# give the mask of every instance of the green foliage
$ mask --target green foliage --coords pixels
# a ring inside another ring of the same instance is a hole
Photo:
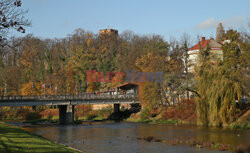
[[[141,109],[140,118],[142,121],[148,120],[151,116],[150,111],[146,108],[142,110]]]
[[[223,125],[227,125],[235,120],[236,106],[236,100],[240,103],[243,91],[241,78],[244,74],[242,70],[241,61],[242,53],[239,46],[239,34],[235,31],[229,30],[226,35],[231,42],[223,44],[223,53],[224,57],[223,61],[218,61],[219,64],[216,66],[212,66],[211,61],[211,57],[207,51],[202,51],[200,63],[201,66],[197,68],[196,79],[198,86],[198,91],[200,96],[196,98],[197,104],[197,112],[198,122],[201,124],[217,126]]]
[[[94,114],[90,113],[92,114],[87,114],[85,118],[87,120],[91,120],[95,118],[96,116],[97,118],[96,114]]]
[[[153,111],[160,107],[159,106],[161,99],[159,87],[159,84],[150,82],[151,83],[147,83],[141,86],[140,88],[139,95],[140,93],[141,104],[147,109],[145,110]]]
[[[235,129],[250,129],[250,124],[248,123],[246,123],[242,122],[244,123],[239,122],[235,122],[231,124],[230,123],[230,128]]]
[[[99,116],[104,118],[108,118],[108,116],[112,114],[113,110],[112,106],[110,105],[108,106],[103,108],[99,110],[98,109],[96,113],[98,117]]]

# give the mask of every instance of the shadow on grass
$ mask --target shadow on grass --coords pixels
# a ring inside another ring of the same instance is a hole
[[[10,125],[0,122],[0,152],[3,153],[10,153],[14,152],[27,153],[34,153],[34,152],[38,153],[43,152],[43,153],[56,152],[61,153],[65,152],[70,153],[79,152],[79,151],[71,149],[65,146],[57,144],[49,140],[37,135],[28,132]]]

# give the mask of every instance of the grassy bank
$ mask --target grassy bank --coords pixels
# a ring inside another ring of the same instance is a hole
[[[53,142],[44,138],[28,132],[21,129],[17,127],[7,124],[3,122],[0,122],[0,152],[3,153],[17,152],[24,153],[50,153],[54,152],[61,153],[78,153],[79,151],[70,148]]]
[[[189,123],[184,121],[171,119],[165,120],[154,119],[154,118],[144,120],[140,119],[129,118],[125,121],[132,122],[141,123],[156,124],[163,124],[176,125],[185,124],[189,124]]]
[[[163,119],[155,117],[156,118],[151,117],[146,119],[143,119],[139,117],[137,117],[133,116],[127,119],[126,120],[126,121],[131,122],[141,123],[156,124],[161,124],[178,125],[199,125],[194,122],[187,120],[182,120],[174,118],[175,119]],[[240,121],[236,121],[227,126],[223,126],[224,128],[239,129],[250,129],[250,124],[249,120],[242,120]]]

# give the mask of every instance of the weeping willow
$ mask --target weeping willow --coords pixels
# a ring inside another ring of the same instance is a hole
[[[231,122],[235,120],[236,104],[236,100],[240,101],[242,94],[242,87],[240,83],[241,70],[237,63],[238,59],[237,56],[231,56],[237,52],[237,48],[233,44],[228,44],[223,47],[225,54],[230,58],[226,58],[222,61],[218,61],[219,65],[212,65],[212,58],[209,54],[209,49],[201,51],[199,66],[197,66],[195,78],[197,83],[197,88],[199,95],[196,99],[197,105],[197,120],[198,124],[206,125],[211,126],[216,126],[227,125]]]
[[[209,91],[207,93],[209,101],[208,122],[209,120],[208,124],[213,126],[217,126],[222,124],[226,125],[234,120],[236,108],[236,100],[240,101],[242,90],[238,79],[234,77],[232,77],[231,73],[236,73],[234,72],[228,72],[223,66],[213,67],[213,75],[211,76],[213,79],[209,87]]]

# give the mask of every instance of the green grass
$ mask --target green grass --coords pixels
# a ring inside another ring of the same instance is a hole
[[[3,153],[14,153],[12,152],[19,153],[79,153],[79,151],[70,148],[63,145],[57,144],[51,141],[44,138],[31,133],[11,125],[9,125],[3,122],[0,122],[0,152]]]
[[[250,124],[246,122],[233,122],[235,123],[231,123],[230,126],[231,129],[250,129]]]
[[[174,120],[168,119],[170,120],[154,120],[151,122],[149,123],[152,124],[169,124],[174,125],[178,124],[178,120]]]
[[[171,119],[167,120],[163,120],[156,118],[150,118],[144,119],[144,120],[140,118],[135,118],[131,117],[129,118],[125,121],[132,122],[142,123],[157,124],[166,124],[175,125],[181,123],[179,120],[173,120]]]

